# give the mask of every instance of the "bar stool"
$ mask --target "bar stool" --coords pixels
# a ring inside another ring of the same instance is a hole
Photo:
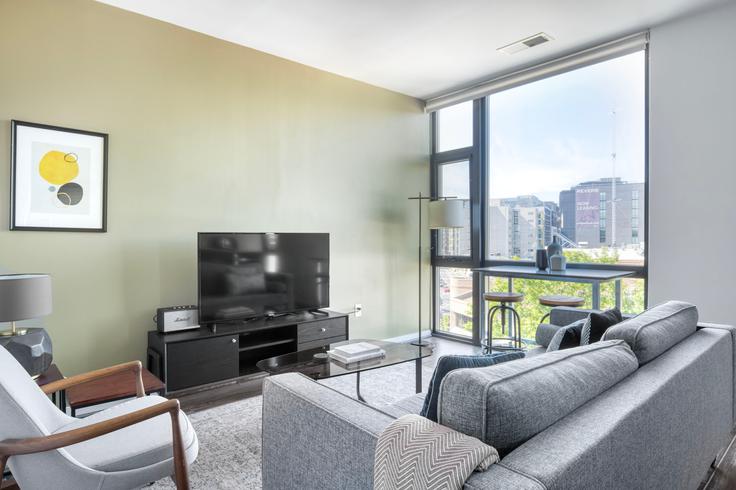
[[[544,306],[548,306],[552,308],[557,306],[578,307],[583,306],[585,302],[584,298],[574,296],[562,295],[543,295],[538,297],[540,305]],[[542,318],[539,323],[543,323],[550,315],[551,309]]]
[[[514,292],[489,292],[484,294],[484,301],[500,303],[489,308],[488,313],[488,336],[484,341],[485,345],[483,349],[484,353],[491,353],[493,350],[493,340],[499,340],[510,341],[511,345],[496,346],[496,350],[519,350],[522,348],[521,333],[521,321],[519,315],[512,305],[523,301],[525,294]],[[511,312],[508,337],[500,337],[494,338],[492,333],[493,322],[495,315],[500,312],[501,314],[502,334],[506,334],[506,312]]]

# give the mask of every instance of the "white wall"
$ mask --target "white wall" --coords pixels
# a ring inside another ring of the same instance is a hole
[[[701,320],[736,324],[736,170],[736,3],[651,29],[650,51],[650,199],[649,300],[652,305],[670,299],[687,300],[699,306]]]

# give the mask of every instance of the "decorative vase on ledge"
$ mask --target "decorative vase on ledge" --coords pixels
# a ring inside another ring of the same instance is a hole
[[[566,259],[563,253],[561,251],[559,254],[553,255],[550,259],[550,271],[562,271],[566,270]]]
[[[538,270],[546,270],[548,266],[548,261],[547,250],[543,249],[537,249],[536,254],[536,266]]]
[[[547,246],[547,254],[548,262],[552,263],[551,262],[551,258],[555,255],[562,255],[563,251],[562,246],[557,242],[557,238],[555,235],[552,242]]]

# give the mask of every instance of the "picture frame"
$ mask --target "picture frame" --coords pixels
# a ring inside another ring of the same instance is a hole
[[[107,232],[107,180],[108,134],[49,125],[11,120],[10,231],[21,231]]]

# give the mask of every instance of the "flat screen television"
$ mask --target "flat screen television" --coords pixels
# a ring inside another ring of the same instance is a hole
[[[329,233],[198,233],[198,277],[199,319],[201,324],[240,321],[262,316],[271,316],[315,310],[329,306]]]

